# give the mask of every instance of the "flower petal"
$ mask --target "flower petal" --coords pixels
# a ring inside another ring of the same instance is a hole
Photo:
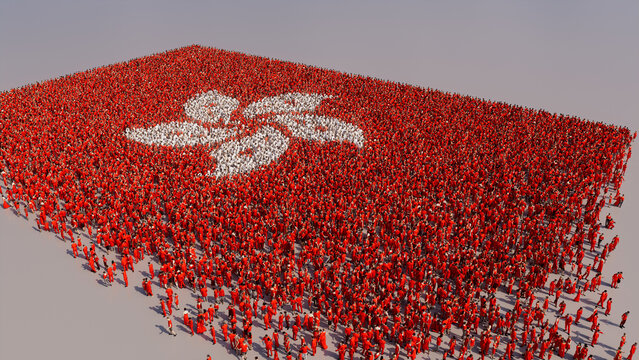
[[[257,115],[261,115],[271,113],[284,113],[303,112],[314,111],[321,101],[332,96],[328,95],[293,93],[287,93],[278,96],[268,97],[253,103],[246,107],[243,113],[246,118],[251,118]]]
[[[124,134],[128,139],[151,145],[169,146],[178,147],[191,146],[205,144],[211,144],[220,142],[234,134],[232,130],[221,128],[208,129],[196,123],[186,122],[172,122],[155,125],[149,128],[126,129]]]
[[[288,127],[293,136],[307,140],[322,142],[339,141],[348,141],[360,148],[364,146],[365,140],[362,129],[355,125],[330,117],[319,116],[310,114],[298,115],[284,114],[272,116],[271,120]]]
[[[271,126],[265,126],[253,135],[236,140],[223,143],[219,148],[211,153],[211,156],[217,159],[217,165],[215,171],[211,174],[217,178],[253,171],[276,160],[288,149],[289,143],[289,138]]]
[[[188,100],[184,105],[186,115],[196,120],[213,123],[219,122],[220,120],[227,124],[229,123],[231,113],[239,106],[239,102],[237,99],[223,95],[214,90],[199,94]]]

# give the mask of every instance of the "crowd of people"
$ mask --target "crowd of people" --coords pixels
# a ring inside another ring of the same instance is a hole
[[[216,342],[214,323],[220,304],[227,307],[220,333],[242,357],[253,347],[252,326],[259,323],[273,333],[259,341],[273,359],[311,356],[332,347],[340,358],[388,359],[415,358],[436,350],[444,359],[563,357],[586,359],[600,332],[597,309],[588,318],[593,336],[590,344],[572,344],[570,326],[580,322],[582,313],[564,314],[566,301],[579,301],[582,294],[600,290],[603,266],[619,241],[618,237],[601,247],[605,232],[614,227],[614,219],[599,219],[605,206],[621,206],[624,196],[619,192],[635,136],[627,129],[537,110],[221,50],[192,46],[23,87],[0,94],[0,166],[4,187],[2,205],[35,218],[39,228],[70,238],[76,258],[81,248],[90,268],[112,284],[116,271],[125,274],[148,255],[159,265],[157,274],[151,266],[143,287],[146,295],[159,297],[170,334],[174,335],[171,309],[180,307],[174,289],[188,288],[200,295],[195,318],[185,312],[182,321],[192,335],[210,332]],[[615,358],[632,358],[637,344],[626,350],[624,338]],[[563,332],[550,312],[553,305],[565,320]],[[513,308],[500,305],[499,296],[515,296]],[[87,232],[92,240],[84,245],[78,232]],[[615,288],[624,276],[615,273]],[[547,284],[552,274],[562,277]]]

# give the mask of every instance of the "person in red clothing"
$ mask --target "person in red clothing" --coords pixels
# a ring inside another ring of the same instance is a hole
[[[71,245],[74,258],[77,258],[78,254],[78,248],[76,243],[74,241]]]
[[[167,315],[166,320],[167,318],[167,324],[169,332],[169,334],[175,336],[177,335],[173,329],[173,325],[171,320]]]
[[[598,327],[594,330],[593,337],[591,343],[591,345],[593,348],[595,344],[596,346],[599,336],[599,334],[602,332],[598,329],[600,328]]]
[[[291,348],[290,345],[290,340],[288,335],[285,331],[283,340],[284,348],[285,352],[289,353]]]
[[[606,303],[606,309],[604,315],[607,316],[610,314],[611,310],[612,302],[612,298],[608,298],[607,302]]]
[[[150,261],[149,263],[148,261],[148,267],[151,280],[152,279],[154,279],[154,271],[153,266]]]
[[[210,324],[210,333],[212,340],[213,344],[216,344],[216,334],[215,329],[213,325],[214,324]]]
[[[548,341],[542,341],[541,344],[539,352],[539,358],[544,360],[546,351],[548,351],[550,344],[550,342]]]
[[[339,360],[345,360],[345,356],[347,348],[346,344],[345,343],[341,343],[338,347],[338,350]]]
[[[302,360],[306,360],[308,355],[309,348],[303,341],[300,347],[300,354],[299,359]]]
[[[197,334],[201,334],[205,332],[206,331],[205,322],[204,316],[201,314],[199,315],[198,315],[196,323],[196,332]]]
[[[298,327],[295,323],[292,327],[293,340],[297,341],[295,340],[297,340],[298,328]]]
[[[583,307],[581,307],[577,310],[575,320],[575,324],[578,324],[580,319],[581,319],[583,312]]]
[[[200,286],[200,292],[203,299],[203,300],[208,302],[208,290],[206,286],[202,286],[201,288]]]
[[[635,342],[631,347],[628,354],[627,359],[628,360],[632,360],[633,357],[637,347],[637,343]]]
[[[622,319],[620,324],[620,328],[624,328],[630,311],[626,311],[626,312],[622,314]]]
[[[96,262],[97,257],[96,257],[89,255],[88,262],[92,272],[96,273],[97,272],[97,268],[99,268],[99,262],[100,261]]]
[[[152,287],[152,283],[146,278],[144,278],[143,281],[143,288],[148,296],[153,296]],[[127,270],[122,270],[125,271]]]
[[[604,303],[608,296],[607,290],[605,290],[601,293],[599,301],[597,303],[597,307],[601,306],[602,308],[604,307]]]
[[[10,206],[4,197],[3,195],[2,200],[2,205],[4,209],[6,209],[10,207]]]
[[[107,267],[107,271],[108,279],[110,283],[113,283],[114,279],[114,271],[112,267]]]
[[[311,343],[311,348],[310,346],[312,356],[315,356],[317,349],[318,342],[318,338],[314,336],[313,337]],[[366,352],[366,350],[363,351]]]
[[[620,343],[618,347],[618,349],[622,349],[626,342],[626,333],[624,333],[621,338]]]
[[[236,334],[235,335],[232,331],[229,335],[229,340],[231,348],[237,352],[238,350],[238,340]]]
[[[565,330],[569,335],[570,333],[571,324],[573,323],[573,319],[571,315],[569,314],[568,313],[565,317]]]
[[[604,227],[606,228],[610,228],[610,223],[613,221],[611,216],[609,212],[606,216],[605,220],[605,224]]]
[[[228,337],[228,326],[226,322],[224,322],[221,327],[224,339],[224,341],[227,341]]]
[[[163,314],[163,316],[167,317],[166,304],[164,299],[160,299],[161,307]]]
[[[566,308],[566,305],[564,301],[562,301],[559,305],[559,315],[560,317],[564,315],[564,312]]]
[[[239,346],[241,354],[246,358],[246,355],[248,351],[248,345],[246,341],[243,340],[245,339],[241,337],[239,342]]]
[[[108,275],[106,271],[103,271],[102,276],[103,280],[103,284],[106,286],[112,286],[111,282],[109,280]]]
[[[450,340],[449,344],[449,348],[448,353],[452,356],[454,356],[455,352],[456,338],[454,335]]]
[[[172,306],[173,292],[172,288],[168,287],[167,287],[165,291],[166,292],[167,300],[167,304],[170,306]]]
[[[575,349],[575,353],[573,355],[573,359],[578,360],[582,359],[581,357],[582,352],[581,351],[582,347],[581,344],[577,344],[576,348]]]
[[[616,281],[614,285],[616,285],[613,287],[617,288],[618,288],[618,287],[620,283],[622,279],[623,281],[623,272],[619,272],[617,276],[617,277]]]
[[[277,352],[279,347],[279,335],[277,330],[274,330],[272,336],[273,344],[273,348],[275,352]]]
[[[263,344],[264,343],[266,351],[267,351],[267,356],[271,357],[272,355],[273,349],[273,345],[271,340],[269,336],[267,335],[266,334],[262,340]]]
[[[319,340],[321,348],[326,351],[328,349],[326,341],[326,332],[322,330],[319,335]],[[382,353],[384,352],[384,348],[385,342],[384,340],[380,338],[380,353]]]

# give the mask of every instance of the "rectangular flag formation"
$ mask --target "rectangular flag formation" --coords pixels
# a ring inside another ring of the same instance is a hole
[[[576,278],[564,291],[567,295],[591,291],[607,255],[593,247],[599,236],[615,225],[611,218],[600,224],[601,211],[609,202],[620,207],[624,198],[619,192],[634,136],[627,129],[563,115],[283,61],[198,46],[190,46],[14,89],[0,94],[0,168],[3,182],[2,207],[35,219],[39,228],[71,240],[72,251],[108,284],[147,255],[158,267],[143,284],[149,297],[158,286],[167,296],[156,293],[171,328],[172,290],[193,289],[199,294],[197,315],[183,320],[192,333],[211,333],[215,340],[212,304],[228,303],[230,317],[220,326],[239,352],[251,351],[252,325],[274,326],[285,339],[306,338],[299,345],[280,347],[270,334],[263,339],[270,357],[314,353],[318,345],[337,354],[413,358],[434,349],[456,358],[461,350],[486,355],[491,351],[528,354],[530,346],[498,339],[511,337],[515,324],[534,312],[535,291],[546,287],[549,274],[565,272]],[[562,357],[570,346],[570,336],[547,327],[548,339],[539,340]],[[581,283],[584,252],[598,255],[585,288]],[[493,299],[515,295],[525,300],[518,309],[501,309]],[[473,329],[478,341],[474,348],[448,334]],[[89,232],[90,244],[82,244],[79,233]],[[528,324],[541,330],[544,320]],[[614,251],[618,238],[605,251]]]

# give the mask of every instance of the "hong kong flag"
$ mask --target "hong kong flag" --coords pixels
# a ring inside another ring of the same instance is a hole
[[[197,46],[190,46],[0,93],[0,161],[5,190],[3,204],[35,215],[40,227],[61,233],[70,228],[91,230],[98,248],[110,248],[123,257],[141,250],[160,262],[160,285],[230,290],[238,308],[242,299],[264,299],[271,310],[265,320],[295,309],[313,312],[323,319],[303,329],[376,329],[367,342],[383,339],[414,350],[412,337],[469,322],[479,313],[479,298],[503,291],[515,280],[523,292],[545,285],[546,274],[582,260],[575,255],[598,222],[603,187],[612,183],[617,190],[622,180],[631,137],[628,130],[567,116],[287,62]],[[573,224],[580,224],[577,236],[570,232]]]

